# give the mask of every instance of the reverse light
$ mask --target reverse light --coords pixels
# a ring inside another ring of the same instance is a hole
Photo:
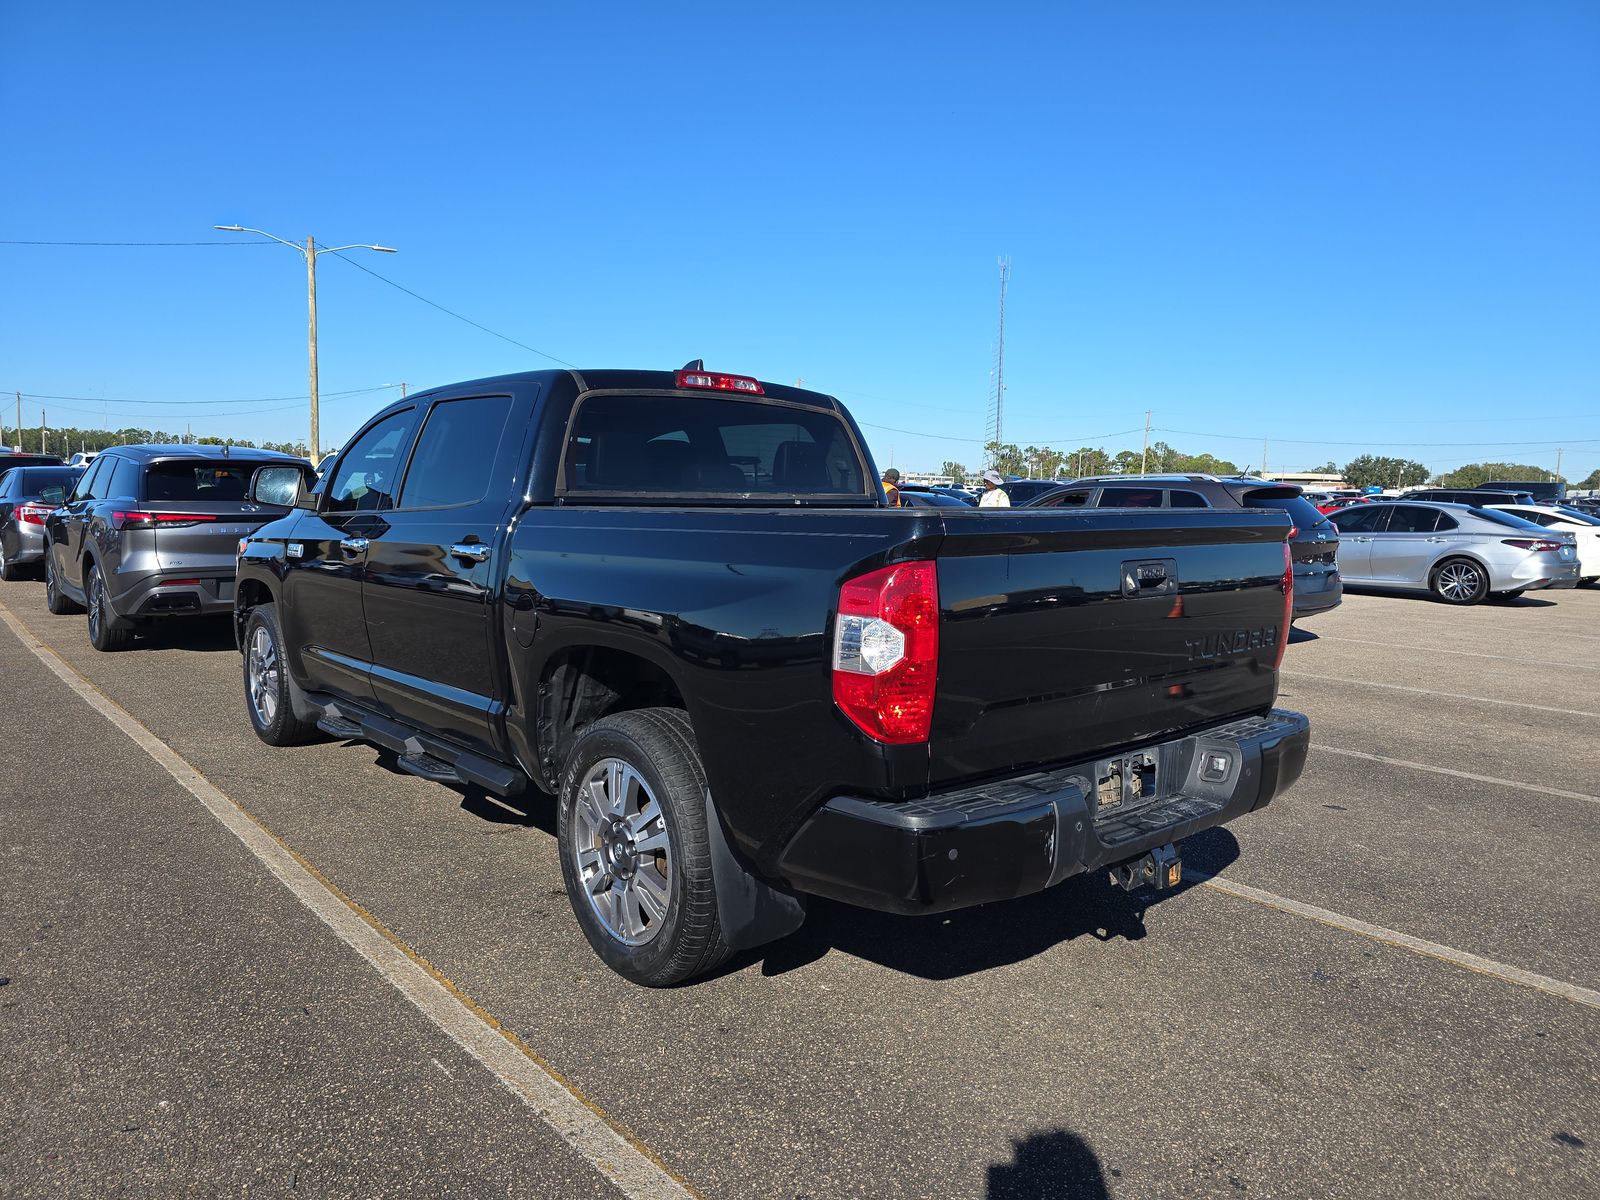
[[[693,388],[735,392],[753,395],[764,395],[764,389],[758,381],[750,377],[707,372],[702,370],[679,370],[676,374],[676,386],[681,389]]]
[[[1503,544],[1517,548],[1535,551],[1559,551],[1562,546],[1562,542],[1540,539],[1533,539],[1522,538],[1518,539],[1502,539]]]
[[[928,740],[937,679],[939,610],[936,569],[932,561],[912,561],[891,565],[846,582],[841,588],[833,654],[833,693],[836,704],[856,726],[875,740],[890,744],[914,744]]]
[[[1286,541],[1283,548],[1284,562],[1284,571],[1281,584],[1284,600],[1277,647],[1273,663],[1273,670],[1277,671],[1281,666],[1286,650],[1293,614],[1293,592],[1294,582],[1292,554]]]

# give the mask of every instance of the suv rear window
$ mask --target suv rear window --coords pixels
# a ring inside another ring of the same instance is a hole
[[[828,495],[861,498],[869,496],[861,456],[843,420],[833,413],[779,403],[707,397],[596,395],[582,401],[571,428],[564,477],[567,492],[620,495]]]
[[[237,464],[203,460],[199,461],[169,461],[152,464],[147,470],[145,482],[145,501],[244,501],[251,468]]]
[[[1315,506],[1301,496],[1284,496],[1258,498],[1258,493],[1247,493],[1242,500],[1245,507],[1275,509],[1286,512],[1295,526],[1300,529],[1310,529],[1328,521],[1328,517],[1317,510]]]

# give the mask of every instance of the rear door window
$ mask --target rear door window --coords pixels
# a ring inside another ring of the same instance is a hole
[[[1334,524],[1341,533],[1353,532],[1368,533],[1373,532],[1378,525],[1380,517],[1386,516],[1386,511],[1378,506],[1362,504],[1338,510],[1333,517]]]
[[[1434,532],[1437,526],[1438,511],[1415,505],[1397,505],[1392,508],[1391,516],[1385,531],[1391,534],[1413,534]]]
[[[1039,500],[1036,507],[1057,507],[1074,508],[1087,506],[1091,494],[1089,489],[1073,489],[1049,494]]]
[[[94,460],[89,469],[80,479],[70,498],[74,501],[97,498],[105,493],[96,491],[97,480],[108,473],[114,460],[100,455]]]
[[[603,495],[762,496],[766,495],[864,497],[870,496],[860,453],[843,420],[834,413],[800,406],[713,397],[594,395],[582,401],[571,424],[563,489],[569,493]]]
[[[1138,508],[1162,508],[1162,490],[1158,488],[1106,487],[1102,491],[1097,507]]]
[[[108,495],[116,497],[136,498],[139,494],[139,465],[131,459],[117,457],[111,474]]]
[[[398,507],[404,509],[449,507],[474,503],[486,495],[488,476],[486,464],[494,463],[511,405],[511,396],[489,396],[436,402],[430,410],[407,469]]]

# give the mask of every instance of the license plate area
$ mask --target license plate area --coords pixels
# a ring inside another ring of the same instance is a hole
[[[1097,762],[1095,769],[1095,801],[1097,813],[1116,813],[1138,808],[1161,797],[1163,781],[1158,751],[1135,752]]]

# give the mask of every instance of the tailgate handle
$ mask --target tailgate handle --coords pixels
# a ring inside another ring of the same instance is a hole
[[[1122,563],[1122,589],[1124,596],[1131,597],[1175,593],[1178,589],[1177,561],[1172,558],[1161,559],[1131,560]]]

